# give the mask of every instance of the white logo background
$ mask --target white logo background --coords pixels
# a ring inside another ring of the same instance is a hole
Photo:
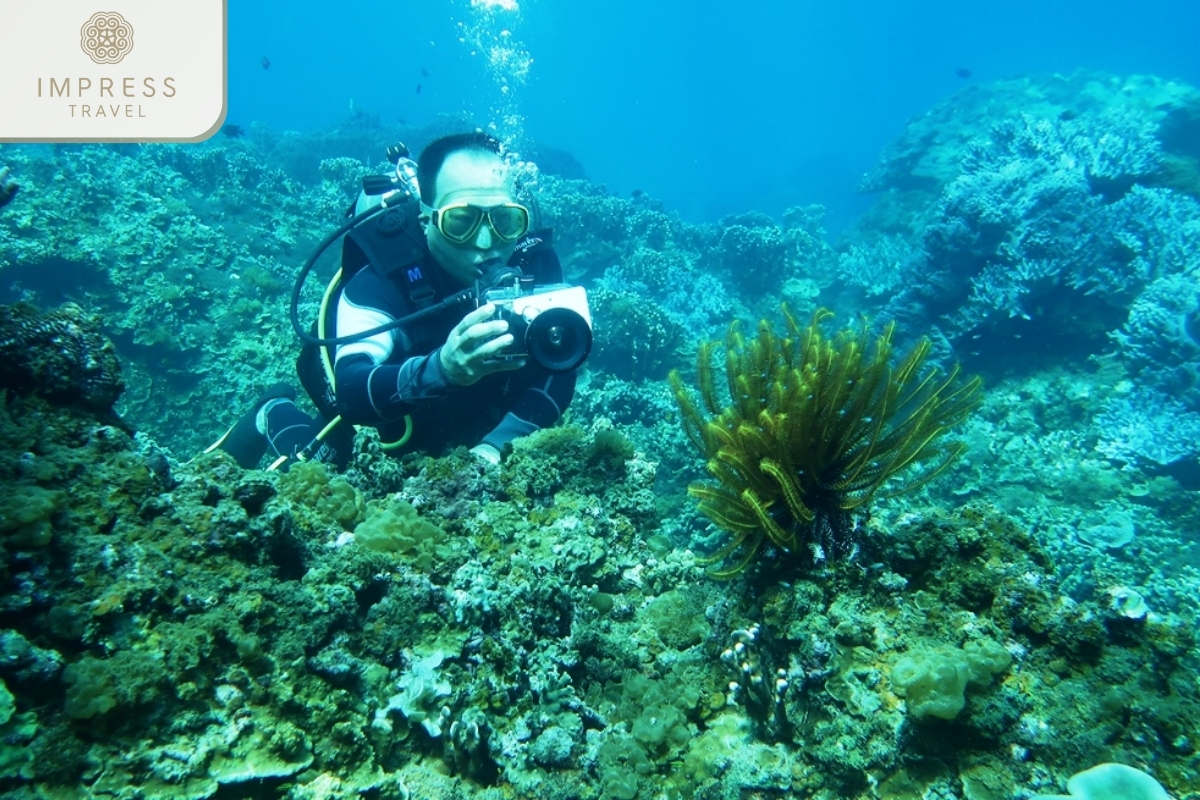
[[[0,2],[0,29],[9,32],[0,51],[0,141],[198,141],[214,134],[223,123],[226,110],[226,0],[54,0],[50,2]],[[117,63],[97,65],[81,47],[81,29],[97,12],[117,12],[136,30],[136,45]],[[50,96],[51,77],[61,86],[69,78],[71,96]],[[102,77],[111,79],[111,95],[100,93]],[[89,79],[91,87],[79,96],[79,78]],[[165,79],[170,77],[175,96],[168,98]],[[145,79],[150,79],[154,94],[149,98]],[[96,105],[105,105],[103,116],[96,115]]]

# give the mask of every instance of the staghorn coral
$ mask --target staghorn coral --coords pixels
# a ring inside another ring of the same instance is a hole
[[[741,573],[756,555],[765,537],[788,554],[808,546],[815,560],[848,554],[853,548],[851,511],[867,505],[889,480],[914,465],[937,462],[889,491],[892,495],[918,487],[936,475],[961,453],[962,446],[946,444],[942,434],[964,419],[979,397],[979,378],[956,384],[957,368],[944,377],[923,369],[931,344],[923,339],[893,368],[891,323],[872,344],[867,325],[826,338],[821,327],[833,312],[818,310],[804,330],[784,305],[788,336],[777,337],[766,320],[760,321],[757,339],[747,340],[736,321],[730,328],[725,347],[729,405],[719,403],[711,362],[716,342],[702,344],[698,360],[699,391],[710,418],[703,417],[676,370],[670,378],[689,436],[707,459],[707,468],[718,483],[694,482],[688,491],[700,500],[700,510],[733,537],[711,557],[718,562],[739,553],[736,562],[713,573],[723,578]]]
[[[884,296],[895,292],[911,279],[920,265],[921,252],[903,237],[896,235],[885,235],[863,245],[851,245],[848,251],[840,255],[838,261],[838,275],[845,283],[862,289],[868,297]]]
[[[1195,454],[1198,449],[1197,442],[1200,438],[1200,414],[1189,410],[1182,403],[1150,386],[1134,386],[1127,394],[1110,399],[1094,422],[1099,438],[1094,450],[1110,459],[1119,463],[1167,465]]]
[[[1117,347],[1116,355],[1140,384],[1165,392],[1193,409],[1200,408],[1200,322],[1200,278],[1194,269],[1186,273],[1165,275],[1150,283],[1132,304],[1125,322],[1120,328],[1110,333],[1110,337]]]
[[[1189,86],[1149,76],[1121,77],[1082,72],[1072,75],[1002,81],[965,90],[919,119],[885,153],[883,164],[863,184],[866,191],[882,191],[876,206],[846,240],[841,258],[844,277],[867,293],[851,292],[843,301],[861,305],[916,331],[935,325],[959,358],[989,370],[1027,372],[1031,366],[1065,355],[1079,357],[1101,353],[1141,292],[1154,280],[1195,270],[1195,203],[1179,167],[1188,163],[1188,112],[1196,93]],[[873,251],[908,268],[903,276],[873,272],[863,254]],[[884,246],[891,239],[913,250],[898,260]]]

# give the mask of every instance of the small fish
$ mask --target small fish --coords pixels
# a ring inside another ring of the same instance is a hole
[[[963,79],[967,79],[971,77],[972,73],[970,69],[964,67],[960,67],[955,70],[955,74],[958,78]]]
[[[245,133],[241,126],[234,124],[227,124],[222,127],[221,132],[226,136],[232,138],[240,138]]]
[[[421,75],[423,78],[429,76],[429,72],[425,68],[421,68]]]
[[[269,69],[271,63],[268,57],[264,56],[261,61],[261,65],[264,70]]]
[[[416,94],[421,94],[422,88],[422,84],[418,83],[416,86]]]

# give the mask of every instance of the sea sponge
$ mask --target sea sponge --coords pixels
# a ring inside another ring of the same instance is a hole
[[[15,699],[8,689],[4,681],[0,679],[0,779],[18,777],[33,756],[28,744],[37,731],[36,715],[32,712],[17,713]]]
[[[673,748],[681,748],[690,741],[691,735],[684,715],[677,707],[665,704],[656,704],[646,708],[632,723],[631,730],[633,737],[652,755],[659,755]]]
[[[89,719],[106,714],[119,706],[127,714],[135,707],[145,707],[159,699],[167,677],[162,655],[155,651],[123,650],[104,660],[87,654],[64,670],[63,678],[67,685],[64,711],[72,719]]]
[[[1072,776],[1067,785],[1068,795],[1036,795],[1029,800],[1171,800],[1162,786],[1150,775],[1138,769],[1117,763],[1103,763]]]
[[[281,479],[281,493],[287,500],[307,506],[323,516],[339,524],[348,531],[362,518],[363,502],[361,493],[342,478],[331,477],[323,464],[315,461],[296,463]]]
[[[79,661],[68,666],[63,673],[63,677],[68,686],[66,691],[65,710],[68,716],[74,719],[89,719],[107,713],[117,705],[117,691],[113,681],[113,673],[103,661],[86,656]]]
[[[965,705],[965,689],[970,676],[966,662],[947,651],[936,651],[921,655],[904,657],[893,666],[891,674],[892,685],[897,694],[906,697],[907,712],[915,718],[935,717],[948,720],[956,718]]]
[[[986,686],[994,675],[1007,669],[1011,662],[1011,655],[997,642],[985,639],[967,642],[965,648],[940,648],[911,654],[900,659],[892,668],[891,681],[894,692],[906,698],[907,712],[916,719],[934,717],[947,720],[956,718],[965,705],[965,692],[967,685]]]
[[[711,628],[703,614],[703,604],[682,591],[672,590],[656,597],[640,611],[640,616],[650,626],[665,645],[671,649],[682,650],[705,641],[711,633]]]
[[[31,547],[44,546],[51,541],[53,534],[52,517],[66,506],[67,496],[64,492],[45,489],[35,485],[26,484],[8,488],[0,500],[0,538],[17,547]]]
[[[438,526],[420,517],[412,505],[402,500],[397,499],[385,507],[375,501],[369,502],[366,519],[354,529],[354,538],[356,543],[374,551],[399,553],[413,559],[420,568],[427,570],[449,557],[450,537]]]

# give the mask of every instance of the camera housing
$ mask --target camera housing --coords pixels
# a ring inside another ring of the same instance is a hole
[[[493,303],[496,307],[494,318],[507,320],[514,342],[494,357],[499,360],[514,360],[528,358],[551,372],[565,372],[576,368],[587,359],[593,341],[591,313],[584,287],[558,283],[534,288],[529,278],[514,276],[512,282],[486,289],[481,295],[481,301]]]

